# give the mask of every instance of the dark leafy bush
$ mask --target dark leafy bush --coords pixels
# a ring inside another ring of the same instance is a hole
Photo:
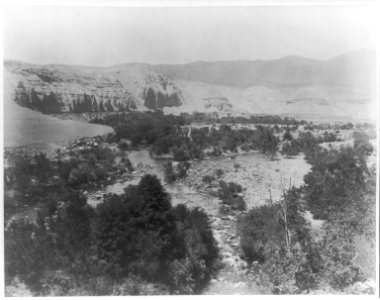
[[[210,175],[204,175],[202,179],[202,181],[206,184],[210,184],[215,180],[214,176]]]
[[[292,140],[289,142],[282,143],[281,154],[284,155],[289,158],[289,157],[296,156],[300,153],[301,149],[301,147],[298,142],[297,140]]]
[[[184,243],[185,255],[180,259],[173,262],[171,266],[171,277],[175,288],[179,293],[184,294],[197,293],[208,281],[212,272],[212,268],[214,261],[218,255],[218,251],[215,240],[213,236],[209,218],[205,212],[198,208],[190,210],[185,205],[179,205],[174,210],[177,224],[179,240]]]
[[[176,176],[174,170],[173,165],[171,161],[167,161],[163,166],[164,170],[164,178],[166,182],[171,183],[175,181],[176,180]]]
[[[265,276],[264,282],[268,284],[273,293],[278,294],[291,294],[305,292],[316,286],[321,268],[321,262],[319,253],[315,250],[316,246],[311,238],[307,224],[303,216],[300,198],[300,191],[294,188],[292,188],[284,194],[281,202],[252,209],[243,217],[239,223],[240,243],[243,256],[249,264],[254,261],[258,261]]]
[[[6,281],[17,275],[34,290],[41,292],[43,276],[47,271],[60,269],[65,272],[69,272],[76,279],[86,276],[86,272],[90,264],[88,251],[90,242],[89,238],[90,234],[90,220],[92,212],[90,207],[86,206],[86,200],[81,198],[76,194],[71,194],[71,200],[66,202],[63,206],[58,207],[57,203],[53,200],[47,203],[40,212],[37,220],[37,224],[32,224],[20,222],[12,222],[5,231],[5,267]]]
[[[221,169],[216,169],[215,171],[215,175],[218,177],[220,177],[224,175],[224,171]]]
[[[186,161],[182,161],[177,164],[176,171],[176,177],[182,179],[180,178],[185,178],[187,175],[187,171],[188,171],[190,167],[190,163]]]
[[[233,209],[241,210],[245,210],[246,209],[246,205],[242,195],[241,194],[243,190],[242,186],[238,184],[231,182],[227,183],[223,181],[220,181],[219,184],[218,194],[223,203],[230,205]]]

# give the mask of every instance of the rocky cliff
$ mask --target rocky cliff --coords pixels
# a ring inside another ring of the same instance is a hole
[[[10,90],[7,95],[19,105],[47,114],[67,113],[106,112],[138,110],[160,110],[167,106],[181,106],[181,98],[180,91],[166,78],[153,73],[143,73],[137,82],[135,77],[126,78],[122,76],[121,72],[100,68],[54,65],[41,66],[13,61],[4,62],[6,88]],[[134,88],[128,89],[133,83],[138,83],[138,89]],[[123,79],[124,85],[119,79]]]
[[[336,118],[361,119],[376,118],[374,104],[376,100],[376,76],[374,52],[365,50],[350,53],[328,60],[314,60],[301,57],[291,56],[269,61],[200,62],[182,65],[154,65],[131,63],[102,68],[96,67],[57,65],[36,65],[7,60],[4,65],[6,100],[15,101],[20,105],[48,114],[70,113],[89,113],[140,110],[160,110],[166,113],[197,112],[211,112],[241,114],[283,114],[304,117],[310,115]]]

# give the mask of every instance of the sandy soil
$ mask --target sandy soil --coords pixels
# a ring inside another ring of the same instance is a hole
[[[82,122],[69,120],[61,120],[21,107],[16,104],[9,103],[4,106],[4,147],[36,146],[38,148],[44,149],[52,145],[63,145],[68,141],[82,137],[88,137],[100,135],[104,135],[114,131],[111,127],[100,125],[90,124]]]

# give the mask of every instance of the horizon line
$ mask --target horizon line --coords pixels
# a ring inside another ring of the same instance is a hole
[[[114,64],[101,66],[97,65],[74,64],[62,63],[39,63],[31,62],[19,59],[9,58],[3,58],[3,63],[10,62],[26,63],[27,64],[43,66],[63,66],[78,67],[101,68],[110,68],[119,66],[124,65],[133,65],[162,66],[182,66],[194,64],[199,63],[217,63],[240,62],[245,62],[268,61],[272,61],[279,60],[287,58],[292,57],[311,60],[323,62],[324,61],[328,61],[351,53],[368,51],[366,52],[376,52],[376,48],[360,48],[360,49],[348,51],[330,58],[326,59],[311,58],[306,56],[291,54],[285,55],[277,58],[269,59],[263,59],[259,58],[253,59],[242,59],[220,60],[211,61],[205,60],[198,60],[185,63],[158,63],[136,62],[122,62]]]

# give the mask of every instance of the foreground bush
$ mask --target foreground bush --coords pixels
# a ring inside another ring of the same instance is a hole
[[[290,294],[307,292],[316,285],[319,271],[321,267],[321,263],[318,252],[315,251],[315,246],[311,240],[309,231],[301,212],[299,193],[296,189],[292,189],[283,195],[282,203],[277,203],[252,209],[243,217],[239,223],[240,245],[243,256],[246,261],[251,264],[255,261],[259,263],[259,267],[262,271],[264,275],[263,284],[267,284],[274,294]]]
[[[186,249],[185,254],[181,259],[174,260],[171,265],[170,271],[171,279],[177,292],[181,294],[190,294],[199,292],[202,287],[207,283],[210,278],[214,261],[218,254],[218,250],[212,232],[209,219],[206,213],[202,210],[198,208],[190,210],[183,205],[178,205],[174,210],[178,231],[178,238],[183,244],[184,249]]]
[[[8,284],[17,276],[24,282],[38,295],[45,295],[53,292],[58,295],[68,295],[75,292],[93,295],[143,294],[159,292],[182,293],[190,294],[198,292],[209,279],[213,262],[217,255],[217,250],[207,214],[198,209],[189,210],[184,206],[172,208],[169,195],[165,191],[157,177],[145,174],[137,186],[129,186],[123,195],[110,195],[94,210],[86,204],[86,199],[74,192],[66,202],[52,200],[45,205],[40,212],[37,224],[29,224],[21,222],[12,222],[5,231],[5,277]],[[146,289],[148,283],[159,287]]]

